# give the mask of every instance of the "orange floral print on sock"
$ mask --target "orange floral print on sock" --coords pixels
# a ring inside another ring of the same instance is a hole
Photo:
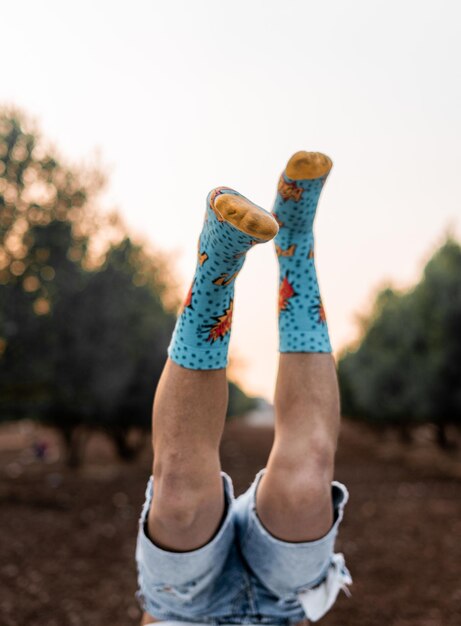
[[[293,256],[296,250],[297,245],[295,244],[291,244],[288,248],[284,249],[282,249],[279,245],[275,244],[275,248],[276,250],[277,256],[281,257],[281,256],[285,257],[289,257]]]
[[[321,323],[326,323],[326,315],[325,311],[321,297],[319,297],[319,306],[318,304],[319,310],[319,316],[318,321]]]
[[[219,285],[226,286],[230,284],[230,283],[234,281],[238,274],[238,272],[233,273],[229,278],[229,273],[224,273],[222,274],[217,278],[212,281],[214,285]]]
[[[213,343],[219,339],[222,339],[230,332],[232,324],[233,308],[233,298],[230,302],[229,307],[224,314],[216,318],[216,323],[211,326],[208,337],[206,341]]]
[[[288,183],[282,174],[279,180],[278,187],[278,191],[280,195],[284,201],[291,199],[297,202],[301,199],[304,189],[297,186],[295,181]]]
[[[287,274],[283,279],[280,284],[279,292],[278,309],[279,313],[287,309],[289,305],[289,300],[296,295],[296,294],[292,285],[289,281]]]
[[[285,225],[284,224],[281,220],[277,214],[278,213],[272,212],[273,217],[274,217],[277,222],[279,226],[279,228],[281,228]]]
[[[198,255],[198,261],[201,267],[205,263],[208,258],[209,258],[207,253],[205,252],[200,252],[199,250]]]

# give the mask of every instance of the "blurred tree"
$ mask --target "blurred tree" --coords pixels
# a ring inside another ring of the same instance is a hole
[[[95,195],[104,181],[98,173],[71,169],[61,164],[58,158],[45,149],[39,134],[21,112],[5,109],[0,111],[0,315],[2,325],[0,329],[0,419],[41,416],[51,407],[47,383],[54,374],[52,354],[55,337],[48,320],[53,300],[73,292],[83,279],[82,263],[87,254],[87,244],[94,225],[88,204],[88,198]]]
[[[232,382],[229,382],[229,401],[227,414],[228,418],[238,417],[254,409],[257,404],[257,399],[246,395],[239,386]]]
[[[449,423],[461,426],[461,370],[459,366],[461,355],[461,247],[450,235],[426,265],[422,279],[414,288],[404,293],[397,293],[390,288],[383,289],[377,296],[371,316],[362,320],[362,339],[359,347],[346,349],[340,357],[338,367],[343,412],[349,415],[363,418],[374,424],[399,426],[405,438],[409,438],[409,428],[415,423],[430,422],[437,426],[439,445],[447,446],[446,427]]]
[[[30,122],[19,111],[1,110],[0,116],[0,278],[3,285],[16,276],[20,281],[31,275],[37,277],[37,272],[47,265],[47,249],[38,250],[36,258],[31,256],[30,248],[34,241],[30,231],[34,226],[45,226],[54,221],[64,221],[72,225],[72,247],[68,250],[71,260],[83,260],[87,251],[88,236],[94,232],[95,225],[89,202],[102,188],[105,180],[96,169],[70,168],[46,150],[38,131],[32,130]],[[42,295],[43,280],[35,292],[37,299]]]
[[[103,182],[101,174],[67,166],[46,151],[38,133],[27,130],[30,125],[22,114],[14,111],[0,111],[0,420],[30,417],[55,426],[63,435],[71,465],[78,463],[81,451],[81,427],[103,429],[113,440],[120,457],[132,459],[140,446],[130,436],[134,427],[144,430],[149,429],[152,399],[166,356],[166,350],[176,317],[173,312],[176,299],[171,297],[171,279],[166,262],[157,254],[150,253],[127,237],[121,224],[112,216],[109,224],[92,211],[91,205]],[[246,411],[253,403],[236,385],[230,383],[229,414],[236,415]],[[98,259],[90,251],[95,240],[105,243],[105,254]],[[111,227],[119,237],[112,243],[106,239]]]
[[[78,456],[76,432],[79,426],[103,427],[113,438],[121,455],[126,459],[136,452],[128,444],[128,431],[134,426],[147,427],[150,421],[150,403],[166,354],[166,340],[174,321],[174,315],[164,307],[162,300],[169,276],[162,259],[149,254],[126,238],[108,247],[104,263],[97,265],[89,252],[90,239],[101,235],[102,230],[90,206],[104,181],[99,174],[63,165],[58,158],[47,153],[38,134],[26,130],[30,125],[21,113],[6,111],[0,117],[0,366],[0,419],[32,417],[51,423],[60,429],[67,444],[71,462],[76,462]]]
[[[448,447],[446,425],[453,424],[461,428],[461,246],[450,235],[444,244],[434,255],[425,268],[423,280],[415,291],[421,328],[424,332],[426,349],[429,356],[420,379],[425,391],[424,417],[437,425],[438,443],[443,447]]]
[[[61,378],[58,387],[68,386],[78,397],[82,392],[86,402],[82,418],[93,426],[102,427],[113,439],[122,458],[129,459],[135,455],[136,449],[128,445],[130,430],[134,427],[149,429],[153,394],[166,358],[166,350],[175,319],[172,314],[165,311],[160,295],[161,290],[152,283],[157,269],[155,262],[144,254],[142,249],[127,238],[110,248],[103,267],[90,275],[85,290],[67,303],[65,312],[66,318],[61,344]],[[65,380],[84,369],[83,380]],[[73,404],[70,398],[63,397],[61,410]],[[67,367],[69,358],[77,362]]]

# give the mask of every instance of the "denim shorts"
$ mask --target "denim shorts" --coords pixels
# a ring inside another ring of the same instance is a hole
[[[340,588],[347,592],[345,585],[352,582],[342,554],[333,554],[334,543],[349,495],[346,487],[338,481],[332,481],[331,486],[334,520],[331,529],[320,539],[303,542],[287,542],[274,537],[262,524],[256,512],[256,489],[266,467],[258,472],[248,490],[235,499],[231,477],[222,471],[227,510],[218,530],[208,543],[197,549],[185,552],[172,552],[156,546],[146,534],[146,521],[153,494],[153,477],[148,481],[146,496],[139,523],[136,551],[139,590],[137,594],[143,609],[160,621],[185,621],[216,625],[227,624],[255,624],[285,626],[308,618],[315,622],[334,602]]]

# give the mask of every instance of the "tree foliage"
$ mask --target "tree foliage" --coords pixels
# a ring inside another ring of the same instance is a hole
[[[449,235],[445,242],[434,254],[425,267],[421,281],[410,290],[400,293],[390,288],[383,289],[377,296],[372,313],[363,323],[363,337],[357,349],[348,348],[341,356],[338,365],[343,409],[345,413],[365,419],[376,424],[410,425],[430,422],[438,427],[440,444],[446,443],[445,428],[448,424],[461,425],[461,246]]]
[[[115,241],[105,241],[111,225],[94,211],[94,203],[104,178],[96,172],[70,167],[44,148],[44,142],[22,114],[14,111],[0,113],[0,420],[29,417],[51,424],[60,429],[69,448],[71,457],[75,461],[75,432],[82,426],[104,429],[113,439],[121,456],[128,459],[136,452],[129,444],[129,432],[135,426],[146,430],[150,425],[152,398],[166,358],[166,350],[175,320],[174,311],[164,303],[171,277],[163,259],[132,240],[120,226]],[[246,397],[237,387],[232,386],[230,412],[242,412]],[[92,251],[95,240],[105,243],[105,253],[97,259]]]

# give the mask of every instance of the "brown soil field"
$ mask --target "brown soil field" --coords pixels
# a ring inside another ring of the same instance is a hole
[[[38,461],[24,444],[28,438],[5,426],[0,432],[0,626],[131,626],[139,623],[140,613],[135,599],[136,577],[133,558],[137,521],[149,472],[150,458],[148,451],[134,464],[116,463],[109,443],[101,436],[94,436],[89,445],[84,466],[77,471],[67,470],[56,456],[57,444],[48,430],[44,433],[50,443],[48,461]],[[423,441],[407,448],[391,435],[377,435],[354,423],[344,420],[337,457],[336,478],[346,484],[351,493],[335,549],[343,552],[354,580],[350,599],[342,594],[333,608],[319,623],[326,626],[461,626],[461,471],[459,457],[442,454]],[[222,468],[233,477],[236,496],[247,487],[258,469],[265,465],[274,432],[270,427],[251,426],[235,421],[228,424],[222,444]]]

